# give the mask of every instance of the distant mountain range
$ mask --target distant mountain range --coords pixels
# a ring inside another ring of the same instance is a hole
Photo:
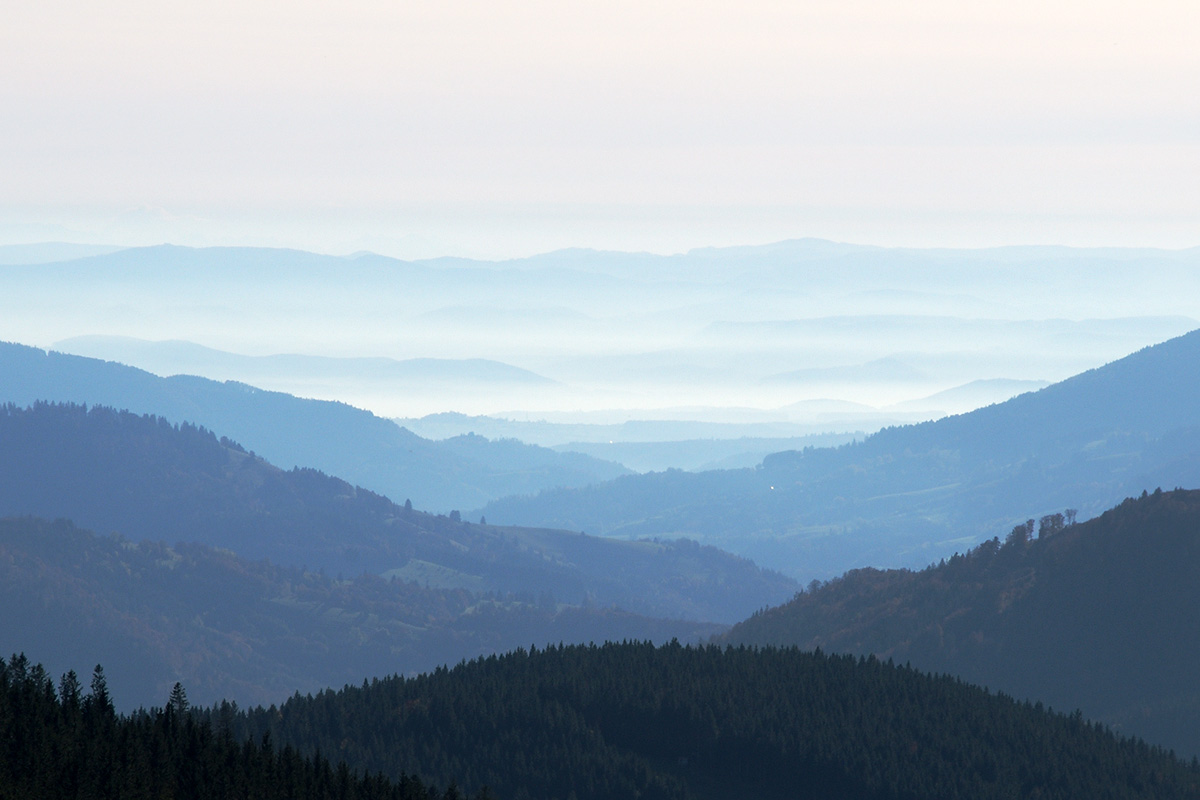
[[[166,376],[180,374],[209,376],[220,375],[222,379],[251,383],[264,378],[286,379],[301,383],[353,378],[366,378],[383,383],[420,386],[427,382],[448,382],[457,385],[474,383],[493,384],[515,383],[542,386],[554,383],[550,379],[511,365],[485,359],[449,359],[421,358],[402,360],[386,358],[339,358],[292,354],[249,356],[226,352],[185,341],[155,341],[113,336],[80,336],[53,343],[53,349],[60,352],[117,362]]]
[[[522,413],[519,419],[502,415],[470,415],[454,412],[443,412],[416,418],[395,418],[397,423],[420,435],[434,439],[445,439],[471,432],[490,438],[511,438],[546,447],[558,448],[573,442],[592,444],[624,443],[633,444],[660,444],[676,442],[729,441],[743,439],[782,440],[824,436],[824,427],[805,422],[788,421],[786,413],[748,409],[680,409],[664,409],[653,417],[624,419],[637,414],[636,410],[627,409],[594,413],[562,412],[555,414]],[[835,407],[845,410],[847,421],[852,416],[864,417],[876,409],[861,405],[845,408],[848,404],[837,403]],[[835,405],[832,401],[814,413],[824,413]],[[623,418],[618,422],[607,421],[611,417]],[[743,417],[742,421],[731,421],[736,417]]]
[[[0,265],[28,265],[52,263],[113,253],[126,248],[115,246],[82,244],[62,242],[45,242],[41,243],[0,245]]]
[[[869,405],[831,400],[800,401],[774,410],[746,409],[676,409],[677,419],[668,418],[672,411],[664,410],[654,419],[633,419],[621,422],[553,421],[525,413],[516,418],[444,412],[417,418],[399,418],[394,421],[422,436],[439,440],[471,432],[490,438],[512,438],[564,452],[575,452],[618,463],[637,472],[661,471],[673,468],[692,471],[754,467],[771,453],[815,447],[831,447],[859,440],[881,428],[968,411],[1047,386],[1046,382],[986,378],[925,397],[878,409]],[[715,421],[703,417],[740,417],[741,422]],[[637,412],[613,412],[609,415],[633,415]]]
[[[669,472],[623,477],[593,486],[493,501],[481,510],[492,520],[578,529],[618,536],[690,535],[804,579],[832,576],[862,565],[920,567],[1007,530],[1025,518],[1076,507],[1084,519],[1145,488],[1200,485],[1200,370],[1200,332],[1194,332],[1037,391],[965,414],[926,423],[882,430],[861,442],[832,449],[810,449],[769,455],[759,468],[698,473]]]
[[[834,367],[812,367],[767,376],[764,381],[775,383],[814,383],[821,382],[866,383],[890,382],[901,383],[918,383],[929,378],[925,373],[895,357],[874,360],[866,364]]]
[[[579,422],[567,423],[538,420],[520,420],[445,412],[416,419],[396,419],[397,423],[421,435],[434,439],[459,436],[469,432],[492,438],[512,438],[564,452],[582,453],[641,472],[673,468],[694,470],[755,465],[770,453],[810,446],[827,447],[845,443],[867,435],[861,431],[842,433],[817,433],[812,431],[829,427],[782,422],[719,423],[682,420],[638,420],[612,424]]]
[[[567,251],[499,262],[442,259],[408,262],[367,254],[346,258],[279,249],[158,247],[132,248],[65,260],[63,247],[28,249],[29,264],[3,263],[0,338],[43,345],[94,336],[194,342],[236,353],[370,354],[405,362],[421,357],[446,362],[454,381],[335,373],[314,363],[244,361],[219,367],[262,371],[213,374],[157,360],[155,371],[233,378],[268,389],[346,401],[387,416],[417,416],[448,410],[490,415],[508,409],[658,409],[684,406],[777,408],[807,399],[838,398],[883,407],[985,379],[1055,380],[1197,327],[1190,298],[1200,292],[1200,251],[1047,248],[951,250],[878,248],[805,240],[759,247],[706,250],[673,256]],[[498,373],[473,359],[513,366]],[[541,384],[515,368],[555,381]]]
[[[1069,525],[1060,517],[1034,522],[922,572],[859,569],[733,627],[721,640],[733,644],[790,645],[833,652],[869,654],[937,672],[948,672],[1021,698],[1037,699],[1061,710],[1080,708],[1086,715],[1190,756],[1200,754],[1200,689],[1194,680],[1200,649],[1200,491],[1179,490],[1134,498],[1086,523]]]
[[[826,433],[789,438],[765,438],[711,439],[657,442],[570,442],[552,448],[561,452],[575,452],[618,463],[640,472],[659,471],[670,469],[704,470],[752,467],[760,463],[770,453],[807,447],[832,447],[850,442],[865,435],[861,433]]]
[[[511,441],[490,441],[480,436],[464,436],[441,442],[428,441],[370,413],[338,402],[307,400],[234,382],[220,382],[192,376],[160,377],[129,366],[0,342],[0,401],[24,406],[42,400],[106,405],[207,427],[239,442],[278,465],[314,467],[400,500],[410,499],[418,508],[445,512],[476,507],[496,497],[560,485],[582,485],[629,472],[624,467],[577,454],[556,452]]]
[[[42,404],[27,409],[0,407],[0,514],[70,519],[81,526],[102,532],[116,531],[133,540],[192,542],[230,550],[247,559],[323,570],[330,575],[384,574],[437,587],[530,594],[547,602],[612,605],[652,616],[732,623],[767,603],[783,601],[796,587],[792,581],[739,558],[690,542],[628,542],[561,531],[503,528],[420,512],[312,469],[281,470],[212,433],[190,425],[175,427],[163,419],[104,408]]]
[[[1045,381],[998,379],[980,379],[963,385],[939,392],[927,397],[914,400],[905,401],[886,407],[884,411],[927,411],[934,409],[950,414],[962,413],[1007,400],[1020,394],[1041,389],[1050,384]]]

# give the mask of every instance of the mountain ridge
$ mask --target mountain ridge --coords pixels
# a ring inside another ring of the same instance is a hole
[[[555,383],[552,379],[510,364],[489,359],[410,358],[317,356],[291,353],[279,353],[267,355],[246,355],[209,347],[185,340],[146,340],[133,337],[93,335],[74,337],[53,343],[50,349],[67,354],[99,359],[147,370],[164,377],[181,374],[200,376],[194,365],[202,363],[227,371],[257,368],[262,371],[301,370],[305,376],[353,373],[363,371],[395,379],[506,381],[547,385]],[[164,367],[171,362],[184,363],[185,367],[168,370]],[[132,362],[134,358],[153,364],[156,369]]]
[[[780,568],[799,579],[824,578],[864,565],[920,567],[1008,529],[1032,510],[1035,516],[1075,506],[1086,519],[1125,497],[1155,486],[1200,485],[1200,410],[1191,399],[1200,394],[1200,331],[1194,331],[1052,385],[975,411],[912,425],[885,428],[852,445],[772,453],[755,469],[690,473],[670,472],[631,476],[573,490],[547,490],[534,497],[497,499],[480,510],[499,521],[584,529],[619,536],[686,535]]]
[[[482,504],[486,498],[561,483],[583,483],[628,472],[622,467],[578,454],[561,454],[542,448],[466,437],[444,444],[428,441],[370,412],[336,401],[308,400],[239,383],[223,383],[194,376],[159,377],[134,367],[9,343],[0,343],[0,401],[24,406],[41,400],[105,405],[201,425],[245,444],[277,464],[318,468],[399,499],[411,498],[418,507],[441,511],[470,508]]]
[[[52,522],[27,517],[0,519],[0,598],[6,611],[0,620],[0,640],[38,656],[52,671],[85,670],[98,662],[121,666],[109,676],[113,699],[122,710],[161,704],[176,681],[184,683],[193,702],[279,703],[292,695],[360,681],[371,675],[426,672],[448,663],[537,644],[632,639],[699,641],[721,630],[720,625],[656,619],[610,607],[553,602],[545,593],[472,592],[459,588],[435,588],[365,573],[347,577],[239,557],[231,551],[194,543],[165,544],[161,541],[133,541],[119,535],[98,536],[63,520]]]
[[[119,532],[130,538],[197,543],[230,550],[249,560],[265,558],[282,565],[356,575],[363,572],[424,575],[435,567],[443,585],[506,593],[528,592],[572,604],[616,605],[648,616],[734,622],[765,602],[784,600],[796,587],[792,581],[735,556],[690,541],[621,541],[564,531],[494,526],[420,511],[311,468],[283,470],[204,428],[105,408],[40,403],[25,409],[10,405],[0,407],[0,514],[70,519],[84,528]]]
[[[621,643],[592,647],[529,648],[407,680],[391,678],[289,701],[279,708],[253,709],[231,722],[240,737],[290,743],[304,752],[338,752],[365,768],[394,776],[407,770],[439,782],[452,774],[466,790],[486,785],[503,797],[602,800],[617,797],[710,800],[733,797],[887,800],[1037,797],[1184,797],[1200,793],[1199,770],[1141,742],[1120,739],[1079,717],[1058,714],[942,676],[935,676],[876,660],[785,650]],[[1156,764],[1160,778],[1152,778],[1143,758]]]
[[[1125,501],[1092,520],[1072,524],[1073,513],[1045,515],[1037,524],[1031,519],[965,553],[917,571],[860,569],[822,585],[816,583],[785,605],[758,612],[718,639],[731,644],[789,646],[891,658],[1061,708],[1080,708],[1089,716],[1190,755],[1200,754],[1200,738],[1193,725],[1200,703],[1191,668],[1200,656],[1200,516],[1200,490],[1157,490]]]

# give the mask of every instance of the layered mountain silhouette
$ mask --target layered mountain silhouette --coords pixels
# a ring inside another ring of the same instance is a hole
[[[774,453],[755,469],[685,473],[677,471],[621,477],[602,484],[493,501],[482,510],[491,520],[579,529],[616,536],[687,535],[726,548],[803,579],[829,577],[863,565],[919,567],[1009,530],[1017,521],[1072,507],[1085,519],[1146,488],[1200,485],[1200,334],[1192,332],[1053,385],[972,412],[922,424],[885,429],[851,446]]]
[[[788,645],[889,658],[1050,704],[1061,710],[1080,708],[1087,715],[1190,756],[1200,753],[1200,733],[1194,724],[1200,712],[1200,689],[1194,680],[1200,651],[1200,491],[1177,490],[1130,499],[1092,521],[1071,525],[1059,514],[1017,525],[1008,535],[921,571],[861,569],[802,594],[786,604],[755,615],[723,635],[722,641],[739,644]]]
[[[39,401],[87,403],[159,415],[176,423],[187,422],[213,430],[238,441],[276,464],[317,468],[400,500],[409,499],[419,508],[445,512],[476,507],[495,497],[557,486],[583,485],[629,472],[619,465],[575,453],[561,453],[512,441],[493,441],[477,436],[459,436],[440,443],[421,438],[385,419],[343,403],[304,399],[235,382],[222,382],[182,375],[165,378],[120,364],[0,342],[0,401],[24,406]]]
[[[397,358],[484,359],[534,370],[558,383],[492,380],[441,385],[437,376],[399,383],[363,378],[321,383],[250,378],[255,372],[191,372],[299,394],[345,399],[391,417],[449,410],[487,414],[510,408],[539,412],[590,407],[603,397],[609,408],[774,406],[806,398],[913,398],[979,379],[1056,379],[1196,327],[1188,299],[1200,291],[1200,251],[1107,250],[1056,248],[949,250],[874,248],[807,240],[670,255],[566,251],[498,262],[445,259],[409,262],[368,254],[339,257],[279,249],[146,247],[52,263],[5,265],[0,315],[22,340],[40,344],[94,335],[194,341],[247,353],[384,354]],[[763,384],[766,376],[815,370],[801,383]],[[295,377],[312,366],[273,364]],[[915,419],[891,410],[891,421]]]
[[[796,587],[792,581],[737,557],[687,541],[621,541],[562,531],[495,527],[415,510],[313,469],[283,470],[202,428],[105,408],[41,403],[29,408],[0,407],[0,516],[33,515],[49,519],[64,518],[97,532],[118,532],[133,540],[198,543],[230,550],[243,557],[349,576],[370,572],[445,588],[526,593],[549,602],[608,604],[655,616],[734,623],[764,604],[782,602]]]
[[[95,335],[74,337],[54,343],[52,347],[56,351],[122,363],[162,374],[184,374],[205,375],[216,372],[246,382],[253,382],[241,374],[260,376],[293,376],[301,380],[341,379],[364,376],[401,385],[415,386],[429,382],[456,384],[481,384],[512,383],[536,385],[553,384],[551,380],[530,371],[497,361],[485,359],[414,358],[402,360],[380,357],[336,357],[289,354],[250,356],[218,350],[187,341],[153,341],[128,337]]]
[[[239,796],[297,781],[328,796],[362,796],[418,773],[434,797],[577,798],[1084,798],[1200,798],[1200,764],[1167,753],[1199,754],[1200,492],[1162,487],[1200,485],[1200,331],[1004,403],[924,425],[891,428],[847,446],[772,453],[757,468],[634,476],[598,461],[471,435],[436,444],[353,407],[196,378],[160,378],[124,366],[0,344],[0,642],[30,654],[0,661],[0,796],[222,793]],[[338,296],[324,330],[358,338],[403,309],[431,339],[458,322],[488,337],[536,291],[568,305],[519,336],[578,336],[619,319],[642,332],[702,321],[729,302],[760,312],[806,303],[889,304],[903,291],[945,297],[972,263],[1003,305],[1055,310],[1076,286],[1075,309],[1123,284],[1135,259],[1148,276],[1128,289],[1131,309],[1195,285],[1197,251],[886,251],[809,241],[670,257],[564,252],[507,264],[398,262],[375,256],[344,259],[281,251],[156,248],[8,269],[0,314],[80,316],[79,330],[100,330],[121,313],[217,330],[231,319],[290,337],[315,322],[313,300]],[[654,354],[596,355],[590,365],[711,376],[683,347]],[[808,579],[866,564],[926,569],[860,569],[796,595],[796,582],[712,547],[717,542]],[[1096,342],[1127,323],[1052,321],[1024,347],[1076,327]],[[911,379],[929,363],[890,357],[869,367]],[[72,675],[55,684],[51,674],[101,663],[86,696]],[[854,370],[795,375],[799,362],[770,370],[794,378],[855,378]],[[1184,323],[1131,319],[1128,336]],[[168,708],[117,716],[112,706],[160,705]],[[1082,713],[1149,741],[1117,737]],[[767,363],[791,344],[772,340]],[[880,287],[847,298],[853,283]],[[1047,278],[1029,298],[1030,276]]]

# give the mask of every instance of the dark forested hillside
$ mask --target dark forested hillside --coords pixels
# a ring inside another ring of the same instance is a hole
[[[1080,707],[1088,715],[1190,755],[1200,753],[1200,692],[1195,665],[1200,664],[1200,492],[1179,490],[1132,499],[1086,523],[1065,526],[1061,515],[1047,517],[1036,526],[1043,534],[1033,540],[1033,520],[1016,528],[1003,542],[996,538],[965,554],[919,572],[860,569],[735,626],[723,639],[737,643],[789,645],[894,658],[926,669],[951,672],[968,680],[1065,709]]]
[[[604,484],[494,501],[482,510],[492,521],[543,525],[627,536],[686,535],[740,554],[803,579],[828,577],[865,565],[919,567],[1004,531],[1024,517],[1074,507],[1087,519],[1125,497],[1153,487],[1200,484],[1200,334],[1198,330],[1032,393],[965,414],[923,424],[885,429],[854,445],[778,453],[768,457],[757,469],[686,473],[678,471],[621,477]]]
[[[232,553],[195,544],[134,543],[117,536],[98,537],[62,521],[52,523],[29,518],[0,521],[0,644],[34,653],[52,670],[84,669],[98,662],[118,666],[111,680],[111,696],[121,709],[158,703],[177,680],[186,684],[194,701],[209,703],[228,698],[245,704],[276,702],[298,690],[306,692],[389,673],[414,673],[475,656],[502,652],[532,643],[583,642],[632,638],[701,640],[721,630],[717,625],[652,619],[611,608],[559,605],[546,595],[478,593],[462,589],[442,589],[366,574],[342,581],[326,575],[243,560]]]
[[[121,716],[114,712],[102,666],[92,672],[90,689],[84,693],[74,672],[64,674],[57,685],[41,664],[32,664],[22,655],[15,655],[6,663],[0,659],[0,797],[8,799],[71,800],[75,798],[177,798],[181,800],[209,800],[216,797],[268,800],[465,800],[453,784],[442,793],[407,774],[392,782],[380,776],[362,776],[342,763],[335,766],[322,756],[301,756],[292,746],[276,750],[268,741],[238,742],[224,729],[199,722],[189,711],[186,691],[177,686],[158,708]]]
[[[39,404],[31,408],[0,407],[0,515],[33,515],[51,519],[62,517],[99,532],[115,531],[135,540],[200,543],[230,549],[241,556],[351,576],[367,571],[440,587],[532,594],[549,602],[611,604],[652,616],[732,622],[767,604],[782,602],[795,591],[795,583],[744,560],[692,542],[628,542],[560,531],[502,528],[418,512],[338,479],[307,469],[281,470],[205,430],[104,408]]]
[[[237,715],[227,708],[212,709],[210,718],[226,720],[238,739],[265,735],[306,752],[335,753],[357,767],[392,775],[416,771],[427,779],[444,782],[449,774],[470,791],[487,784],[497,796],[515,800],[641,798],[812,798],[882,800],[1024,798],[1200,798],[1200,771],[1139,742],[1123,740],[1075,715],[1062,716],[944,677],[931,676],[877,661],[780,650],[661,647],[629,643],[524,651],[480,660],[413,679],[388,678]]]
[[[278,465],[317,468],[394,498],[410,498],[418,508],[447,512],[455,508],[466,510],[503,495],[531,493],[543,488],[584,485],[628,472],[622,466],[575,453],[561,453],[515,442],[492,442],[482,437],[459,437],[449,442],[433,442],[363,410],[342,403],[303,399],[234,382],[219,382],[191,376],[161,377],[120,364],[0,342],[0,401],[25,406],[41,401],[84,403],[158,415],[176,424],[186,422],[213,430],[236,440]]]

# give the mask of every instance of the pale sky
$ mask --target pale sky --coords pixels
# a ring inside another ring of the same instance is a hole
[[[339,252],[367,249],[408,257],[447,254],[505,257],[575,246],[674,252],[698,246],[757,243],[806,235],[872,244],[979,246],[1017,243],[1200,246],[1200,3],[1188,2],[725,2],[349,2],[4,0],[0,44],[0,244],[56,239],[121,244],[260,244]]]

